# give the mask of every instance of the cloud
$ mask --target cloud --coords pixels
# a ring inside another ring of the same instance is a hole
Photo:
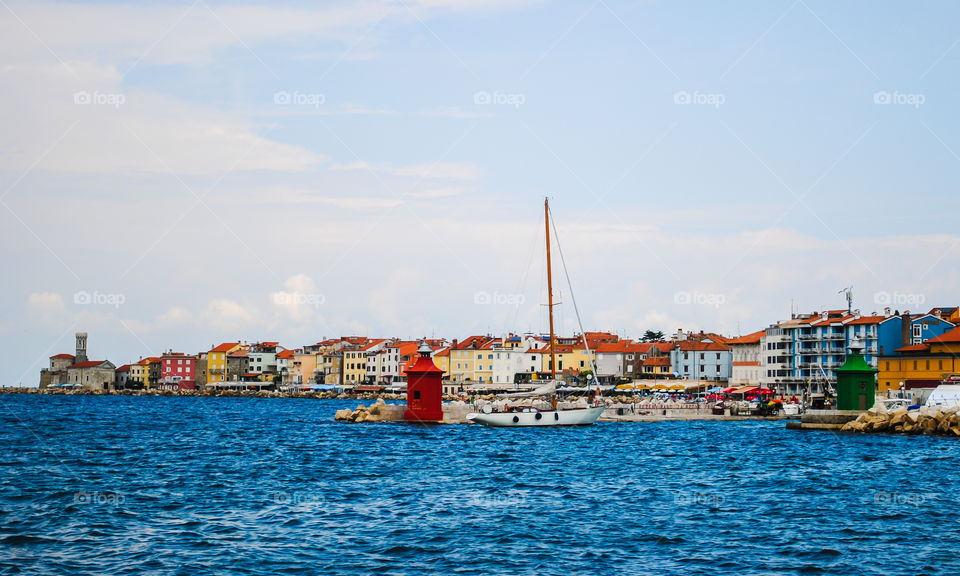
[[[83,63],[73,65],[72,71],[62,66],[8,66],[0,77],[0,93],[7,105],[0,107],[0,149],[10,151],[0,155],[0,169],[22,171],[35,167],[42,170],[84,173],[161,173],[218,175],[230,171],[260,170],[300,172],[326,161],[324,156],[299,147],[280,143],[267,138],[256,125],[211,108],[187,103],[158,93],[126,87],[118,70],[114,67]]]
[[[289,204],[314,204],[325,205],[348,210],[381,210],[393,208],[403,203],[399,198],[388,196],[332,196],[319,193],[315,190],[306,188],[286,187],[275,186],[260,188],[251,194],[255,201],[262,204],[280,205]]]
[[[393,170],[393,174],[400,176],[409,176],[422,178],[464,180],[473,180],[479,177],[479,171],[477,167],[471,164],[461,163],[452,163],[436,162],[407,166]]]
[[[54,321],[61,320],[68,315],[64,301],[60,294],[53,292],[40,292],[28,294],[27,302],[27,310],[35,317],[46,323]]]
[[[447,188],[441,188],[424,190],[422,191],[409,194],[409,197],[419,199],[428,199],[454,197],[462,194],[461,188],[449,187]]]
[[[365,161],[355,161],[348,163],[333,163],[329,168],[336,171],[370,171],[402,177],[416,177],[422,179],[469,180],[476,180],[481,172],[475,165],[468,163],[440,162],[417,164],[397,167],[384,165],[375,165]]]
[[[270,301],[274,309],[279,315],[281,320],[293,321],[301,323],[313,320],[319,313],[319,308],[325,304],[326,298],[320,291],[315,281],[306,274],[301,273],[290,277],[284,282],[284,289],[270,294]]]
[[[260,314],[251,306],[247,306],[226,298],[216,298],[210,301],[202,315],[203,322],[212,330],[238,330],[253,327],[260,319]]]

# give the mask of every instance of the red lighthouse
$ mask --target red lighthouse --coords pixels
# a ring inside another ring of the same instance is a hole
[[[442,401],[442,379],[443,371],[436,367],[430,356],[431,350],[424,341],[418,349],[419,357],[416,363],[406,370],[408,383],[407,388],[407,408],[404,413],[404,419],[408,421],[425,422],[439,422],[443,420]]]

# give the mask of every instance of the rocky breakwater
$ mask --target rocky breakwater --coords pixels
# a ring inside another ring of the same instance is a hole
[[[940,435],[960,437],[960,406],[941,407],[933,406],[925,406],[915,410],[900,409],[891,411],[886,410],[883,405],[878,404],[854,420],[844,424],[840,430],[844,432],[861,433],[890,433]]]
[[[362,404],[353,410],[348,408],[336,411],[334,419],[338,421],[359,423],[366,422],[396,422],[404,420],[403,416],[406,408],[406,404],[388,404],[381,398],[368,407]],[[462,401],[444,402],[443,407],[444,418],[443,423],[467,423],[466,414],[473,410],[470,405]]]
[[[367,407],[362,404],[358,405],[356,409],[352,410],[348,408],[336,411],[335,416],[335,420],[349,422],[369,422],[398,421],[402,420],[405,406],[401,404],[388,404],[381,398],[374,403]]]

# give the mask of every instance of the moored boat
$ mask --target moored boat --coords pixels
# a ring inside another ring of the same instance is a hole
[[[551,381],[531,393],[520,393],[508,395],[514,397],[542,395],[551,397],[553,410],[542,410],[532,407],[519,407],[507,408],[502,411],[496,411],[489,405],[479,412],[470,413],[466,415],[468,421],[492,427],[565,426],[583,426],[593,424],[600,416],[606,408],[600,403],[599,390],[593,407],[557,408],[556,382],[557,383],[556,341],[554,329],[550,229],[550,218],[549,201],[545,198],[544,207],[546,238],[546,258],[550,339],[550,363]],[[581,323],[580,328],[588,356],[590,352],[589,345]],[[591,366],[593,375],[597,373],[595,366]],[[577,305],[573,299],[575,311]],[[579,311],[577,317],[579,323]]]

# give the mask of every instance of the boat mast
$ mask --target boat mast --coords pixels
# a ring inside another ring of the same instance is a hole
[[[556,360],[553,311],[553,298],[552,283],[551,260],[550,231],[549,211],[548,198],[545,198],[545,220],[546,242],[547,279],[548,287],[548,301],[550,340],[551,370],[551,379],[556,381]]]

